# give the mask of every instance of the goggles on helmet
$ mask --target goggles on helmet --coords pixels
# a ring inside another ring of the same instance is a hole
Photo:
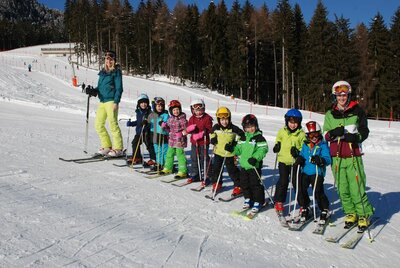
[[[334,88],[334,95],[338,96],[339,95],[346,95],[350,93],[350,90],[348,86],[344,85],[340,85],[340,86]]]
[[[195,110],[199,110],[203,109],[203,104],[199,103],[197,104],[192,105],[193,109]]]
[[[228,119],[230,117],[229,113],[218,113],[217,117],[219,118]]]

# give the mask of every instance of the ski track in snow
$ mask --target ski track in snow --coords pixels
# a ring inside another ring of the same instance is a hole
[[[281,227],[273,209],[269,208],[250,222],[230,215],[230,211],[241,207],[242,198],[226,203],[205,199],[203,195],[211,193],[209,187],[198,193],[188,190],[194,186],[174,187],[167,183],[161,183],[160,178],[149,180],[133,170],[111,166],[114,161],[78,165],[59,161],[58,157],[81,157],[83,153],[86,95],[69,84],[70,67],[64,59],[31,55],[18,55],[14,52],[2,52],[0,60],[7,68],[0,69],[0,146],[3,156],[0,160],[0,206],[2,231],[0,235],[0,267],[96,267],[289,267],[350,267],[357,263],[357,267],[396,267],[391,259],[400,257],[398,251],[400,190],[397,183],[400,155],[399,122],[393,122],[390,129],[387,122],[370,121],[371,135],[363,145],[369,197],[382,221],[371,232],[376,241],[370,244],[364,238],[354,250],[343,250],[336,244],[325,242],[323,237],[311,234],[315,224],[311,223],[301,232],[293,232]],[[218,104],[228,106],[232,111],[233,122],[238,125],[243,115],[249,112],[249,103],[216,94],[212,92],[136,78],[124,77],[124,92],[119,115],[123,120],[134,114],[136,93],[146,92],[151,98],[157,95],[180,99],[188,116],[191,97],[205,98],[207,112],[213,116]],[[278,129],[282,127],[285,109],[254,105],[250,108],[258,116],[260,125],[271,149]],[[328,169],[325,188],[335,217],[339,225],[343,214],[333,185],[332,172]],[[275,155],[270,151],[264,161],[263,180],[266,189],[276,182],[277,176],[274,167]],[[92,99],[90,112],[89,151],[96,152],[98,140],[93,124],[97,100]],[[79,80],[94,85],[97,80],[97,72],[81,68],[76,70]],[[322,124],[324,116],[304,111],[304,120],[314,119]],[[39,59],[32,72],[28,74],[22,63]],[[231,191],[232,183],[224,172],[226,195]],[[122,121],[121,127],[124,143],[128,132]],[[326,235],[335,229],[327,227]],[[59,72],[49,71],[50,65]],[[130,134],[133,139],[133,128]]]

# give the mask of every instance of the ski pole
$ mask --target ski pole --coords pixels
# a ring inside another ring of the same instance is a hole
[[[262,179],[261,176],[257,170],[256,167],[253,167],[254,170],[258,177],[261,184],[263,185]],[[269,199],[270,199],[272,205],[274,206],[274,202],[272,196],[268,193],[270,192],[266,191]]]
[[[319,165],[315,164],[316,168],[316,172],[315,179],[313,187],[313,210],[314,222],[316,222],[316,214],[315,197],[315,193],[318,177],[318,166]],[[315,156],[315,154],[318,148],[318,146],[316,146],[313,153],[313,156]]]
[[[134,152],[131,164],[131,168],[133,168],[134,162],[135,159],[138,151],[139,145],[141,144],[143,133],[143,126],[140,133],[140,134],[135,150],[135,152]]]
[[[335,163],[335,169],[336,177],[334,174],[334,186],[336,189],[336,181],[340,180],[339,179],[339,171],[338,173],[339,165],[339,157],[340,141],[340,137],[338,137],[337,144],[336,160]]]
[[[158,160],[159,162],[157,166],[157,174],[160,170],[160,165],[164,165],[164,160],[165,159],[161,160],[161,157],[163,157],[162,152],[161,154],[162,150],[161,141],[162,135],[161,133],[157,134],[159,135],[158,140],[158,153],[157,151],[158,156]]]
[[[359,180],[358,173],[355,163],[355,160],[353,152],[352,144],[351,143],[347,143],[349,144],[352,160],[353,167],[356,174],[355,173],[356,183],[357,181],[358,190],[362,206],[362,208],[364,216],[366,216],[364,200],[363,200],[361,192],[361,188]],[[368,223],[367,228],[369,241],[372,242],[373,240],[371,236],[369,225]]]
[[[292,159],[291,171],[289,185],[290,185],[289,188],[289,216],[290,214],[293,218],[292,212],[292,208],[291,210],[292,204],[291,206],[292,201],[292,197],[293,183],[293,172],[294,158],[292,158],[293,160]]]
[[[296,179],[296,191],[295,198],[293,206],[293,215],[295,214],[296,210],[296,204],[298,196],[299,187],[298,183],[299,185],[299,177],[300,165],[297,166]],[[294,221],[293,219],[295,218],[292,218],[292,221]]]
[[[88,140],[89,123],[89,113],[90,97],[91,97],[88,93],[86,112],[86,124],[85,137],[84,148],[83,152],[86,154],[87,154]]]
[[[272,179],[271,194],[269,195],[274,196],[274,191],[276,187],[275,182],[274,184],[275,179],[274,181],[275,176],[274,175]],[[276,154],[274,166],[274,173],[276,173],[277,167],[277,162],[278,154]]]
[[[126,144],[127,148],[125,149],[126,155],[125,159],[126,157],[126,161],[128,157],[128,152],[129,148],[128,146],[130,138],[130,127],[128,127],[128,131]],[[128,121],[128,119],[120,119],[117,121],[124,121],[124,120]]]
[[[199,179],[201,178],[201,172],[200,159],[200,155],[199,150],[200,152],[199,145],[198,141],[196,141],[196,154],[198,167],[198,171]]]
[[[222,176],[222,174],[224,167],[226,159],[226,156],[227,152],[225,152],[225,153],[221,167],[217,181],[216,187],[217,189],[220,180]],[[214,189],[213,193],[212,200],[214,200],[216,195],[216,189]]]
[[[204,148],[202,149],[204,149],[203,154],[203,163],[204,161],[203,168],[204,183],[206,186],[207,173],[206,168],[207,164],[206,164],[208,152],[207,153],[206,140],[206,135],[204,135],[204,145],[203,143]]]
[[[316,222],[316,212],[315,195],[316,187],[318,179],[318,167],[316,164],[316,172],[315,179],[313,187],[313,210],[314,222]]]

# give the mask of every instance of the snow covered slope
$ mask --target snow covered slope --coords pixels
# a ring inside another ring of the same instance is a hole
[[[400,195],[399,176],[400,145],[399,122],[392,123],[390,129],[387,122],[369,120],[370,136],[364,144],[368,196],[381,220],[371,233],[375,240],[372,244],[364,237],[354,250],[343,250],[339,245],[326,242],[323,237],[312,234],[313,222],[301,232],[294,232],[281,227],[273,209],[266,210],[251,222],[232,216],[231,211],[241,208],[242,200],[238,199],[229,203],[213,202],[203,197],[209,190],[198,193],[189,190],[192,186],[178,188],[157,179],[149,180],[133,170],[113,166],[111,162],[80,164],[61,162],[58,157],[81,157],[84,143],[86,96],[71,85],[72,70],[66,58],[40,56],[40,46],[0,53],[0,150],[2,154],[0,161],[0,267],[7,267],[224,267],[397,267],[396,262],[399,258]],[[242,117],[251,111],[258,116],[261,127],[271,149],[278,129],[283,126],[284,109],[254,105],[244,101],[236,101],[204,89],[181,86],[138,78],[124,77],[124,91],[120,114],[121,120],[133,116],[138,94],[145,92],[152,98],[159,95],[169,100],[176,98],[181,100],[185,112],[189,113],[189,102],[195,98],[204,98],[207,112],[214,117],[217,105],[226,105],[233,111],[233,122],[239,125]],[[267,154],[263,171],[264,185],[268,188],[276,182],[278,173],[274,169],[275,156],[272,151]],[[328,172],[326,179],[326,189],[336,219],[343,216],[333,184],[332,173]],[[99,142],[93,126],[94,113],[97,100],[91,100],[89,151],[96,152]],[[96,84],[98,72],[80,67],[76,72],[79,83]],[[311,119],[323,123],[323,116],[303,111],[305,121]],[[229,195],[233,183],[225,176],[226,191],[220,195]],[[122,120],[120,125],[126,142],[128,130]],[[33,62],[33,71],[28,73],[26,65]],[[334,227],[328,227],[326,235],[334,231]]]

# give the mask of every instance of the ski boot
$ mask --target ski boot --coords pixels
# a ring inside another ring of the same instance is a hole
[[[183,172],[179,172],[173,177],[176,179],[182,179],[187,178],[187,173]]]
[[[231,196],[237,196],[242,194],[241,188],[237,186],[235,187],[234,188],[232,192]]]
[[[329,211],[325,209],[325,210],[322,211],[320,217],[318,224],[321,225],[325,225],[327,222],[330,216],[330,215]]]
[[[351,228],[355,223],[357,220],[357,215],[352,213],[345,215],[345,224],[344,228],[347,229]]]
[[[212,187],[212,191],[215,192],[219,192],[222,188],[222,184],[220,183],[216,184],[218,183],[213,183]]]
[[[256,213],[258,213],[261,208],[261,204],[259,202],[255,202],[251,210],[251,212],[255,214]]]
[[[276,214],[277,212],[278,216],[282,216],[283,218],[283,213],[284,209],[283,204],[282,202],[275,202],[275,206]]]
[[[306,222],[310,217],[310,211],[308,207],[305,208],[301,207],[300,210],[300,221],[302,222]]]
[[[368,217],[362,216],[360,216],[358,220],[358,230],[359,232],[363,232],[367,229],[370,224],[370,219],[369,221]]]
[[[243,210],[249,209],[251,204],[250,205],[251,201],[250,198],[246,198],[244,201],[244,203],[242,207]]]
[[[164,169],[160,171],[157,173],[160,175],[168,175],[172,173],[172,171],[167,169]]]

